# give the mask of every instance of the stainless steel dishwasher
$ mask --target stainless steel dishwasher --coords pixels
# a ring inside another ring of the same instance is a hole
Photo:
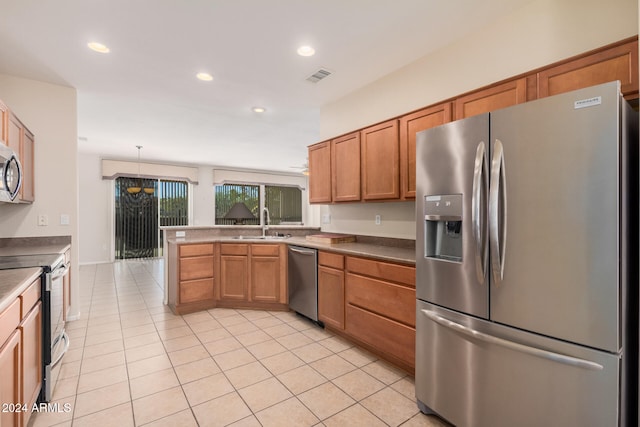
[[[317,250],[303,247],[289,245],[288,250],[288,285],[289,307],[298,313],[318,323],[317,288]]]

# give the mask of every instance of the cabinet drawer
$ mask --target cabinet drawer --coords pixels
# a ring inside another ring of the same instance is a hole
[[[279,244],[251,244],[251,252],[253,256],[279,256]]]
[[[180,259],[180,281],[207,278],[213,277],[214,269],[214,260],[213,256],[206,256],[204,257],[186,258]]]
[[[340,270],[344,269],[344,256],[337,254],[323,251],[319,251],[318,256],[318,261],[319,265],[335,268]]]
[[[180,303],[185,303],[196,302],[206,300],[210,300],[214,298],[214,281],[212,277],[208,279],[204,279],[189,281],[182,281],[180,284]]]
[[[411,286],[415,288],[415,267],[366,259],[353,257],[347,257],[346,264],[346,269],[351,272],[403,284]]]
[[[248,255],[248,244],[225,244],[220,245],[220,251],[222,255]]]
[[[414,289],[399,285],[348,273],[346,277],[346,284],[345,297],[348,304],[354,305],[379,314],[415,328],[415,314],[416,294]]]
[[[359,308],[347,304],[346,311],[346,329],[348,333],[382,352],[397,358],[413,368],[415,365],[415,329]]]
[[[33,307],[37,303],[40,298],[41,292],[41,284],[40,279],[36,279],[20,296],[21,304],[21,318],[24,318],[27,314]]]
[[[20,322],[21,318],[20,307],[20,299],[16,298],[5,310],[0,313],[0,348],[3,344],[15,330],[18,326]]]
[[[189,257],[207,255],[213,255],[214,251],[214,244],[191,244],[187,245],[179,245],[179,257]]]

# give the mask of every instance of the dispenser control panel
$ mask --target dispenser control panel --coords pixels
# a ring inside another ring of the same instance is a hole
[[[463,250],[462,241],[463,221],[462,214],[463,208],[461,194],[455,194],[451,195],[433,195],[425,196],[424,204],[425,236],[425,246],[424,253],[426,258],[430,258],[452,262],[462,262],[462,254]]]
[[[462,218],[462,194],[455,194],[453,195],[436,195],[426,196],[424,208],[425,218],[430,217],[436,220],[442,219],[461,220]]]

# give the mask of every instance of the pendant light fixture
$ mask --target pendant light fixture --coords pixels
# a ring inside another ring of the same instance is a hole
[[[140,150],[143,146],[137,145],[136,147],[138,150],[138,164],[137,185],[132,185],[127,188],[127,192],[131,194],[138,194],[142,191],[147,194],[151,195],[155,192],[153,187],[143,187],[142,180],[140,173]]]

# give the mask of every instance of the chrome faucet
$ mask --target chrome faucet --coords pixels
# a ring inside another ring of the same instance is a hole
[[[262,230],[262,236],[265,237],[266,235],[266,230],[270,229],[269,228],[270,222],[270,216],[269,211],[265,206],[263,209],[263,214],[266,213],[266,222],[263,223]]]

